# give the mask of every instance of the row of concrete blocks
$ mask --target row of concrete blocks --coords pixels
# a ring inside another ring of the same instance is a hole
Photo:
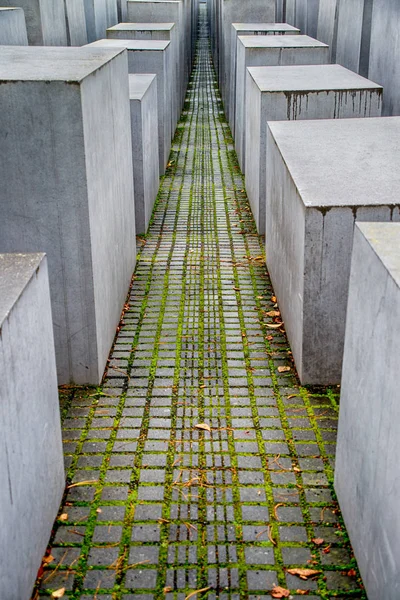
[[[400,63],[398,59],[400,50],[400,3],[396,0],[277,0],[277,19],[285,21],[300,28],[304,32],[328,44],[331,49],[331,61],[336,62],[362,75],[380,83],[385,89],[385,97],[383,107],[383,115],[400,115]]]
[[[104,37],[106,29],[118,23],[118,8],[122,0],[53,0],[49,2],[44,2],[40,0],[1,0],[0,19],[0,45],[24,45],[55,46],[80,46]]]

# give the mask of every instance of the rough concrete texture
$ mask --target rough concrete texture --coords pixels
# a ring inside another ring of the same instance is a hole
[[[0,149],[0,177],[3,182],[1,190],[0,252],[28,252],[44,250],[48,257],[58,376],[60,383],[100,383],[135,263],[135,237],[129,97],[126,53],[118,49],[68,48],[28,48],[3,47],[0,57],[0,114],[3,139]]]
[[[106,0],[106,7],[107,23],[107,27],[111,27],[117,24],[118,22],[118,17],[117,0]],[[104,33],[103,36],[104,38]]]
[[[174,22],[179,40],[179,48],[177,57],[179,60],[177,69],[180,74],[181,87],[180,94],[180,107],[182,108],[188,81],[189,68],[187,60],[188,39],[185,27],[185,21],[184,6],[183,2],[175,0],[128,0],[127,18],[129,22],[159,23],[164,22]]]
[[[294,26],[296,21],[296,0],[286,0],[286,10],[285,21],[290,24]]]
[[[230,83],[228,93],[226,98],[228,102],[224,107],[231,129],[232,134],[234,135],[235,119],[236,76],[236,64],[237,42],[238,36],[259,35],[280,35],[284,34],[293,35],[299,34],[300,30],[292,26],[285,23],[232,23],[232,29],[230,59]]]
[[[117,0],[117,9],[118,21],[119,23],[126,22],[127,20],[127,0]]]
[[[57,514],[65,485],[54,344],[47,262],[44,254],[0,254],[0,365],[1,375],[0,398],[0,471],[1,480],[0,493],[1,560],[0,565],[0,597],[5,600],[18,600],[29,598],[51,534],[53,522]]]
[[[235,146],[242,172],[245,172],[245,131],[246,123],[245,119],[246,111],[246,69],[251,66],[279,66],[321,64],[328,62],[328,46],[308,36],[300,35],[285,35],[283,36],[254,36],[238,37],[237,48],[236,99],[235,130]]]
[[[371,33],[371,23],[373,0],[354,0],[351,2],[344,0],[339,0],[336,62],[356,72],[360,72],[360,67],[364,75],[368,75],[369,60]]]
[[[128,68],[130,74],[148,73],[157,74],[158,117],[159,121],[159,147],[160,175],[162,175],[168,162],[172,135],[172,91],[175,87],[172,66],[170,41],[152,40],[135,40],[103,39],[93,43],[88,47],[125,48],[128,53]]]
[[[106,0],[84,0],[85,18],[86,18],[87,36],[88,42],[90,43],[102,38],[106,35],[107,25],[107,9]]]
[[[224,106],[229,104],[229,88],[231,80],[230,67],[231,66],[230,59],[232,48],[232,23],[240,22],[245,23],[275,23],[275,0],[248,0],[245,2],[242,0],[219,0],[220,6],[219,29],[219,57],[218,74],[221,93]]]
[[[0,45],[28,45],[27,31],[26,26],[24,13],[22,8],[0,8]]]
[[[317,31],[317,39],[327,44],[330,49],[330,58],[331,62],[336,63],[337,32],[338,20],[338,0],[320,0]]]
[[[84,4],[84,0],[65,0],[66,29],[67,31],[67,44],[73,46],[82,46],[88,43],[85,9]]]
[[[129,75],[129,87],[131,119],[134,188],[135,192],[135,217],[137,234],[145,234],[147,230],[155,201],[158,192],[159,182],[158,124],[157,89],[156,75],[146,74]]]
[[[36,590],[44,600],[66,580],[76,600],[110,600],[113,596],[122,600],[183,600],[195,590],[208,589],[196,597],[203,600],[270,599],[274,583],[286,588],[294,599],[365,599],[335,498],[331,495],[338,410],[338,388],[312,390],[299,387],[285,335],[280,328],[270,281],[262,260],[263,246],[254,226],[220,104],[203,17],[201,35],[186,111],[174,144],[175,158],[161,183],[159,201],[137,264],[134,282],[110,358],[108,374],[98,395],[91,390],[63,390],[61,400],[65,407],[63,429],[69,481],[93,483],[69,489],[60,512],[68,513],[68,521],[57,520],[49,553],[63,557],[64,571],[53,573],[59,561],[45,566]],[[311,552],[314,568],[322,573],[306,582],[288,572],[288,567],[310,568]],[[325,539],[319,550],[312,541],[317,537]],[[211,432],[195,427],[202,422],[210,426]]]
[[[4,7],[21,7],[24,11],[29,45],[48,46],[63,46],[67,45],[67,38],[65,14],[64,0],[54,0],[46,2],[42,0],[2,0],[0,4]]]
[[[172,95],[172,115],[175,115],[172,120],[172,132],[174,132],[180,115],[182,106],[180,99],[181,91],[184,85],[182,69],[180,68],[181,58],[179,54],[179,44],[178,31],[174,23],[120,23],[115,26],[107,29],[107,39],[124,39],[147,40],[169,40],[171,43],[171,51],[174,57],[173,62],[175,66],[175,74],[174,76],[176,80],[175,91]]]
[[[303,384],[340,384],[345,328],[345,322],[354,221],[399,221],[400,173],[397,167],[400,156],[400,118],[371,118],[281,122],[270,123],[267,136],[268,154],[267,161],[266,248],[267,262],[300,379]]]
[[[374,0],[372,19],[371,44],[370,51],[369,76],[374,78],[384,87],[385,93],[383,107],[383,115],[400,115],[400,62],[398,58],[400,55],[400,4],[395,0]]]
[[[246,113],[246,142],[245,146],[246,156],[246,189],[259,234],[265,234],[266,175],[267,153],[267,122],[274,121],[366,117],[377,117],[381,115],[382,95],[382,87],[339,65],[310,65],[308,66],[261,67],[250,67],[247,72],[246,88],[248,109]]]
[[[400,325],[400,223],[362,223],[355,226],[348,301],[335,476],[335,487],[369,600],[397,600],[400,596],[400,584],[397,567],[400,559],[400,526],[398,510],[398,500],[400,496],[400,482],[397,450],[400,433],[400,413],[398,380]]]

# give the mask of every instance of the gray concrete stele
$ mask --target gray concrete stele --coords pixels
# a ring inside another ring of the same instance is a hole
[[[352,241],[355,221],[400,221],[400,171],[398,167],[400,159],[400,118],[388,118],[341,119],[306,121],[270,122],[268,132],[266,228],[266,248],[267,264],[299,375],[302,384],[328,385],[340,383],[341,378]]]
[[[67,42],[68,46],[81,46],[88,43],[86,16],[85,11],[84,0],[65,0],[65,14],[66,20]]]
[[[67,37],[64,0],[53,0],[50,2],[44,2],[40,0],[2,0],[0,4],[4,7],[21,7],[24,11],[29,45],[48,46],[67,46]]]
[[[28,45],[27,31],[26,26],[24,12],[22,8],[8,7],[4,8],[0,7],[0,45]]]
[[[146,74],[129,75],[129,86],[131,118],[134,187],[135,193],[135,208],[136,234],[145,234],[147,230],[158,191],[159,185],[158,123],[157,90],[156,75]]]
[[[248,67],[246,88],[247,93],[245,161],[246,165],[246,188],[253,214],[259,234],[265,234],[266,173],[267,155],[266,135],[267,131],[267,122],[272,121],[367,117],[381,117],[382,87],[339,65],[324,65],[311,65],[276,67]]]
[[[48,258],[57,364],[59,383],[98,384],[101,380],[134,269],[136,255],[127,54],[122,49],[76,48],[47,48],[3,46],[0,56],[0,125],[3,135],[0,151],[0,178],[3,183],[0,193],[0,252],[24,252],[45,251]]]
[[[160,176],[164,173],[169,157],[172,135],[172,92],[175,88],[172,49],[169,41],[157,40],[137,40],[101,39],[87,46],[93,48],[126,49],[128,54],[128,69],[130,74],[157,74],[158,117],[159,121],[159,158]]]
[[[236,99],[235,132],[235,147],[237,152],[239,164],[244,174],[245,170],[245,130],[246,124],[245,120],[246,108],[246,68],[252,66],[279,66],[321,64],[328,63],[328,47],[319,41],[304,35],[284,35],[280,36],[238,36],[237,47]]]
[[[0,495],[1,558],[0,565],[0,598],[15,600],[30,598],[37,574],[51,534],[54,520],[57,514],[65,486],[60,416],[47,262],[45,254],[0,254],[0,370],[1,374],[0,397],[0,474],[1,478]]]
[[[328,44],[330,61],[336,63],[337,32],[338,14],[338,0],[320,0],[318,18],[317,33],[316,37],[321,41]]]
[[[348,301],[335,473],[335,489],[369,600],[397,600],[400,596],[400,584],[398,572],[400,557],[400,522],[399,518],[400,470],[398,455],[398,444],[400,437],[400,397],[398,380],[400,351],[400,223],[360,223],[355,226]]]

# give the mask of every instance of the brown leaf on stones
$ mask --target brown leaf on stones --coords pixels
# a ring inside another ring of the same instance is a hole
[[[188,600],[194,596],[203,592],[205,592],[211,589],[211,585],[207,587],[203,588],[193,591],[186,596],[185,600]]]
[[[290,592],[288,589],[278,586],[273,586],[271,593],[272,598],[279,599],[283,598],[287,598],[290,596]]]
[[[281,367],[277,367],[279,368],[277,369],[279,373],[287,372],[291,370],[292,369],[288,366],[279,366]]]
[[[56,599],[63,598],[64,594],[65,594],[66,588],[64,587],[62,588],[61,588],[52,592],[51,597]]]
[[[311,540],[315,545],[319,546],[323,544],[324,543],[324,539],[320,538],[314,538]]]
[[[68,514],[66,513],[62,513],[59,518],[60,521],[67,521],[68,519]]]
[[[164,594],[166,594],[173,591],[173,588],[169,586],[165,587],[163,589]]]
[[[272,317],[276,317],[280,316],[280,311],[272,310],[267,312],[266,311],[266,316]]]
[[[308,578],[313,577],[321,573],[321,571],[310,569],[295,568],[293,569],[287,569],[288,574],[294,575],[299,577],[303,580],[307,580]]]
[[[49,564],[55,560],[54,558],[55,557],[50,554],[48,555],[43,557],[42,562],[44,564]]]
[[[267,327],[273,329],[278,329],[284,325],[284,324],[282,321],[281,323],[273,324],[266,324]]]
[[[78,482],[67,486],[67,489],[70,489],[75,487],[89,485],[98,484],[99,482],[99,480],[88,480],[84,481]]]
[[[296,592],[297,595],[307,595],[309,594],[309,590],[305,590],[297,589]]]
[[[211,433],[211,429],[209,425],[205,423],[199,423],[200,424],[196,424],[194,427],[198,429],[207,431]]]

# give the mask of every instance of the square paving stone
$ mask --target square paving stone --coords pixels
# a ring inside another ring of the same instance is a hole
[[[247,570],[247,581],[249,590],[270,590],[275,585],[277,585],[278,579],[276,571],[258,570]]]
[[[283,562],[288,565],[307,565],[307,561],[311,560],[311,553],[308,548],[296,547],[281,547]]]
[[[97,513],[97,521],[123,521],[125,516],[125,507],[116,505],[114,506],[100,506]]]
[[[101,500],[108,501],[125,501],[128,496],[129,488],[126,486],[105,486],[102,491]]]
[[[147,561],[148,564],[158,564],[159,560],[159,547],[155,546],[145,546],[142,545],[138,546],[131,546],[129,558],[129,564],[135,564]]]
[[[152,569],[140,569],[136,570],[128,570],[126,576],[125,585],[127,588],[142,589],[147,589],[152,590],[156,587],[157,575],[157,571]]]
[[[94,542],[108,543],[121,541],[120,540],[122,532],[122,526],[111,526],[105,525],[103,526],[96,526],[94,530],[93,539]]]
[[[240,484],[241,484],[264,485],[265,481],[264,474],[262,471],[238,471],[238,477]]]
[[[163,500],[164,496],[164,486],[140,486],[138,490],[138,500],[151,501],[158,501]]]
[[[117,559],[119,555],[119,547],[107,548],[100,548],[92,547],[90,550],[88,560],[88,564],[92,566],[108,566],[114,563]]]
[[[157,525],[134,525],[132,529],[132,533],[131,540],[134,542],[156,542],[160,540],[160,527]]]
[[[162,515],[162,505],[154,504],[149,505],[140,505],[136,506],[134,516],[135,521],[139,521],[156,520],[160,519]]]
[[[279,521],[284,522],[303,522],[303,517],[301,509],[298,507],[283,507],[281,506],[276,509],[277,516]]]
[[[261,546],[254,546],[250,547],[245,547],[245,558],[246,564],[260,564],[268,564],[270,565],[275,563],[274,552],[272,548]]]
[[[81,545],[83,542],[86,530],[86,528],[82,526],[77,526],[65,525],[59,527],[56,533],[53,544],[72,543]]]
[[[117,470],[109,469],[106,473],[105,481],[108,483],[129,483],[132,476],[132,469]]]
[[[242,506],[242,517],[244,521],[251,521],[255,522],[260,521],[267,523],[269,520],[269,515],[268,508],[264,506],[248,506],[244,505],[246,506]]]
[[[305,527],[299,526],[279,526],[279,534],[281,542],[305,542],[308,540],[307,533]]]
[[[142,469],[140,472],[140,483],[163,483],[165,479],[165,470],[155,469]]]
[[[95,589],[102,588],[113,588],[115,581],[115,572],[108,570],[91,570],[87,572],[84,581],[83,586],[88,589],[91,588]]]
[[[239,488],[241,502],[266,502],[266,497],[265,490],[258,488],[250,487],[244,488]]]

